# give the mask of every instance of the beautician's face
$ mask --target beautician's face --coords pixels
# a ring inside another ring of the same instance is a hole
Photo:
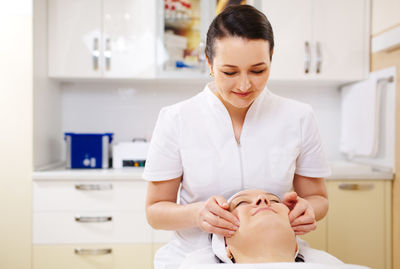
[[[215,51],[212,65],[209,63],[210,70],[214,73],[218,96],[223,102],[238,108],[248,108],[262,91],[266,85],[270,72],[270,61],[269,42],[261,39],[253,40],[244,39],[239,37],[229,37],[215,40]]]

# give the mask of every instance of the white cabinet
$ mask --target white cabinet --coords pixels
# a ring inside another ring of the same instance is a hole
[[[143,181],[50,181],[35,181],[33,185],[33,234],[34,254],[33,259],[34,269],[59,268],[97,268],[95,264],[102,264],[103,268],[152,268],[153,231],[147,222],[145,214],[145,200],[147,183]]]
[[[273,28],[275,40],[275,46],[271,70],[271,80],[315,80],[339,82],[353,81],[363,79],[368,74],[369,64],[369,0],[361,0],[348,1],[342,0],[335,1],[323,0],[303,0],[297,1],[283,0],[279,1],[269,0],[262,0],[262,9],[268,18]]]
[[[327,180],[327,186],[329,201],[329,209],[326,217],[318,223],[317,230],[301,237],[309,243],[311,247],[323,250],[328,252],[346,263],[363,265],[371,268],[382,269],[391,269],[391,236],[392,232],[391,227],[391,186],[392,182],[387,180],[346,180]]]
[[[57,78],[151,78],[155,76],[155,61],[156,47],[155,43],[156,29],[156,1],[106,0],[51,0],[48,7],[49,19],[49,31],[48,35],[49,43],[49,76]]]
[[[37,245],[32,248],[33,256],[33,269],[69,269],[73,268],[86,269],[132,269],[136,268],[145,269],[152,269],[152,246],[149,244],[142,244],[128,245],[124,244],[116,245],[88,245],[82,246],[78,244],[73,245]]]

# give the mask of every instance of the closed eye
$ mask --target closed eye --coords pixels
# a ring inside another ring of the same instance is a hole
[[[263,73],[266,69],[262,69],[264,70],[256,71],[250,71],[255,74],[259,74]]]
[[[237,203],[235,207],[237,207],[242,204],[245,203],[249,203],[247,201],[243,200],[244,201],[239,201],[241,202]]]
[[[222,72],[225,74],[229,76],[231,76],[237,73],[238,72]]]

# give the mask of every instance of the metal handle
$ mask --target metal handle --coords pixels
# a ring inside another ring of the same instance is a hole
[[[305,62],[304,71],[306,74],[309,73],[311,61],[311,56],[310,45],[308,41],[306,41],[305,44]]]
[[[374,184],[366,184],[348,183],[340,183],[338,186],[339,189],[344,190],[372,190],[374,188]]]
[[[76,222],[86,223],[90,223],[107,222],[111,222],[112,220],[112,216],[100,216],[102,217],[96,216],[94,217],[90,216],[86,216],[80,217],[82,216],[76,216],[75,219]]]
[[[99,57],[100,53],[99,48],[99,40],[98,38],[94,38],[93,43],[92,59],[93,65],[93,69],[97,71],[99,67]]]
[[[113,189],[113,185],[111,184],[76,184],[75,187],[75,189],[79,190],[88,191],[107,190],[111,190]]]
[[[75,248],[74,251],[76,255],[104,255],[113,253],[111,248],[101,249],[91,249]]]
[[[316,45],[316,72],[317,74],[321,73],[322,62],[323,60],[322,55],[320,42],[317,42]]]
[[[105,42],[105,49],[104,53],[106,68],[107,71],[110,71],[111,67],[111,42],[110,38],[107,38]]]

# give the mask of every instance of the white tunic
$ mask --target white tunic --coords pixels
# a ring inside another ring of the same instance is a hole
[[[268,190],[282,198],[283,194],[291,190],[294,174],[310,177],[327,177],[330,171],[323,149],[315,115],[309,105],[275,95],[266,88],[255,100],[246,114],[240,138],[240,144],[236,141],[230,116],[224,105],[213,92],[215,85],[210,82],[202,92],[189,99],[161,110],[155,127],[143,177],[150,181],[163,181],[183,176],[179,197],[180,205],[206,200],[212,195],[222,195],[227,198],[242,189],[255,188]],[[209,245],[208,234],[197,228],[176,231],[174,240],[158,251],[155,260],[155,269],[179,267],[187,253]]]

